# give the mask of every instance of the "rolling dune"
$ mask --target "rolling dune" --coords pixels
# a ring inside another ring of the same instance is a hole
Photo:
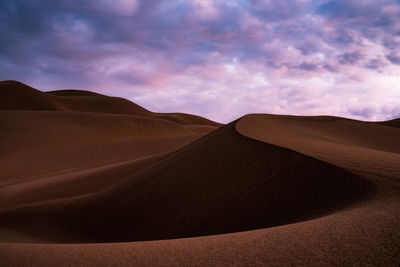
[[[111,97],[99,94],[86,91],[72,90],[60,90],[56,91],[51,91],[44,94],[49,95],[56,101],[64,106],[71,111],[94,112],[106,113],[119,114],[126,114],[147,115],[151,114],[151,112],[138,105],[127,100],[122,98],[116,97]]]
[[[67,108],[55,100],[51,97],[33,88],[19,82],[13,81],[0,81],[0,110],[51,110],[55,111],[60,110],[67,110]]]
[[[380,124],[393,127],[400,128],[400,119],[394,119],[392,120],[380,122],[377,122]]]
[[[0,147],[0,264],[6,266],[41,265],[64,266],[77,265],[98,266],[121,265],[301,265],[371,265],[398,266],[400,262],[400,193],[400,131],[397,120],[385,122],[364,122],[328,116],[312,117],[268,115],[264,114],[248,115],[224,126],[197,116],[179,113],[154,113],[126,100],[78,90],[63,90],[44,93],[16,82],[1,82],[0,95],[7,95],[8,100],[0,102]]]
[[[288,116],[264,115],[246,115],[237,125],[237,130],[241,133],[255,139],[291,149],[345,168],[359,174],[368,176],[375,175],[386,177],[390,179],[396,179],[400,178],[400,140],[400,132],[398,128],[394,127],[389,127],[381,122],[377,123],[357,121],[341,118],[324,116],[316,117]]]

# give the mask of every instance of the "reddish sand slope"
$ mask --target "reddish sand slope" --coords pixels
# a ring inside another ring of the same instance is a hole
[[[86,91],[72,90],[61,90],[57,91],[53,91],[49,92],[43,94],[49,95],[59,103],[66,107],[69,110],[74,111],[93,112],[97,112],[117,114],[140,114],[142,115],[151,114],[151,112],[141,107],[140,106],[125,99],[117,97],[111,97],[99,94]]]
[[[280,146],[289,148],[348,169],[366,176],[371,175],[377,175],[393,179],[400,177],[400,129],[395,127],[389,127],[382,123],[365,122],[327,116],[313,117],[291,116],[263,115],[246,115],[237,125],[237,130],[241,133],[255,139]]]
[[[0,183],[10,180],[24,179],[36,173],[41,175],[55,171],[92,167],[124,160],[130,160],[171,151],[217,128],[220,124],[204,119],[199,125],[197,122],[180,124],[167,119],[159,119],[155,117],[160,114],[154,114],[129,101],[118,98],[109,97],[85,91],[73,90],[66,90],[44,93],[18,82],[12,81],[0,82],[0,122],[1,126],[0,137],[0,158],[3,166],[0,170]],[[85,108],[75,110],[64,103],[61,97],[69,98]],[[165,115],[171,118],[175,115]]]
[[[0,265],[9,266],[39,265],[60,266],[82,265],[95,266],[124,265],[270,265],[274,266],[307,265],[365,265],[396,266],[400,265],[400,193],[400,128],[396,127],[396,121],[369,123],[333,117],[306,117],[263,115],[249,115],[217,129],[218,124],[196,116],[181,114],[156,114],[146,110],[119,112],[99,104],[83,112],[85,105],[73,108],[55,97],[99,97],[95,93],[69,90],[47,93],[67,110],[57,111],[0,111],[0,119],[3,126],[0,162],[5,167],[0,174]],[[113,241],[131,241],[123,243]]]

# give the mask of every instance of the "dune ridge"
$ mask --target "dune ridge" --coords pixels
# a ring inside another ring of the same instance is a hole
[[[94,112],[100,113],[123,114],[147,116],[160,119],[171,121],[178,124],[189,125],[202,125],[218,127],[222,125],[221,124],[196,115],[181,113],[158,113],[152,112],[124,98],[107,96],[101,94],[88,91],[71,89],[42,92],[20,82],[11,80],[9,81],[0,81],[0,110],[40,110]]]
[[[240,133],[255,139],[291,149],[349,170],[355,173],[365,176],[379,176],[398,181],[400,178],[400,146],[400,130],[395,127],[389,127],[381,122],[365,122],[335,117],[325,116],[313,117],[255,114],[245,116],[237,125],[237,129]]]

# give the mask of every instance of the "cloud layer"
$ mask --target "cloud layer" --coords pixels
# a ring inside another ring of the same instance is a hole
[[[152,110],[190,112],[223,122],[227,122],[247,113],[328,114],[368,120],[381,120],[400,117],[400,1],[392,0],[319,1],[313,0],[229,0],[180,0],[172,1],[150,0],[98,0],[90,1],[68,0],[0,0],[0,79],[17,79],[42,89],[79,88],[125,97]]]

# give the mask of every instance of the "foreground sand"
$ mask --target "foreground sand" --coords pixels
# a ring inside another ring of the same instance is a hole
[[[0,87],[7,101],[0,102],[0,120],[2,124],[0,162],[0,264],[6,266],[46,265],[57,266],[85,265],[98,266],[123,265],[283,265],[375,265],[396,266],[400,265],[400,187],[400,130],[398,121],[369,123],[333,117],[306,117],[263,115],[249,115],[224,126],[199,117],[183,114],[163,114],[153,113],[125,100],[111,98],[89,92],[72,90],[44,93],[15,82],[3,82]]]

